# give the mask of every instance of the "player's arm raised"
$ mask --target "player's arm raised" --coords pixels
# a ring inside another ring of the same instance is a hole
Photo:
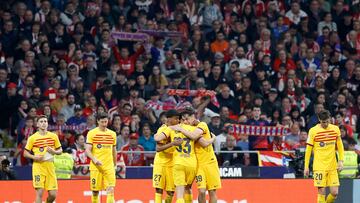
[[[191,131],[191,132],[183,128],[179,125],[173,125],[175,126],[170,126],[171,129],[177,131],[179,131],[184,134],[184,135],[192,140],[195,140],[196,141],[203,136],[203,132],[204,133],[202,129],[198,128],[197,128],[193,131]]]

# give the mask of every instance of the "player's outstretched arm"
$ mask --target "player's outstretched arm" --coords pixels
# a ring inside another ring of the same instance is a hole
[[[313,147],[313,146],[309,144],[307,144],[305,154],[304,172],[304,176],[307,177],[309,176],[309,164],[312,151]]]
[[[202,129],[197,128],[193,131],[191,131],[191,132],[183,128],[179,125],[174,125],[176,126],[170,126],[171,129],[177,131],[179,131],[184,134],[184,135],[192,140],[196,140],[195,141],[202,137],[203,133],[204,133]]]

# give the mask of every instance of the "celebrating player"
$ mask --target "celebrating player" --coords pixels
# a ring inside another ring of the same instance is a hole
[[[190,139],[183,134],[179,131],[171,131],[170,133],[171,141],[174,141],[180,139],[183,141],[181,145],[177,146],[173,153],[173,160],[174,164],[173,169],[173,175],[175,187],[176,194],[177,198],[176,203],[188,203],[192,202],[192,197],[190,188],[191,188],[192,183],[195,178],[196,174],[197,162],[196,156],[194,150],[194,140],[196,140],[200,137],[195,137],[195,139]],[[187,116],[191,115],[192,113],[188,111],[184,111],[181,115],[181,120],[182,122],[181,127],[189,131],[192,131],[196,128],[186,124]],[[165,135],[160,133],[155,140],[157,141],[165,139]]]
[[[28,158],[33,159],[32,173],[33,179],[33,185],[36,191],[36,203],[41,203],[44,190],[48,190],[48,196],[46,202],[49,203],[55,201],[58,187],[57,182],[53,160],[53,154],[60,155],[62,151],[61,145],[57,135],[53,133],[47,131],[48,125],[48,121],[46,116],[38,116],[37,123],[38,131],[30,136],[25,147],[24,157]]]
[[[338,194],[339,184],[340,186],[337,169],[339,171],[343,170],[344,150],[340,132],[339,127],[330,123],[331,117],[330,112],[326,110],[319,112],[318,117],[320,123],[310,129],[309,132],[305,156],[305,162],[304,175],[307,177],[309,174],[309,162],[312,150],[314,150],[313,169],[314,186],[318,188],[318,192],[317,203],[334,203]],[[326,187],[330,187],[330,193],[325,200],[326,191]],[[336,146],[338,151],[338,163],[336,160]]]
[[[92,203],[99,203],[99,191],[106,189],[107,195],[106,203],[114,203],[114,189],[116,181],[115,173],[116,159],[116,133],[113,131],[107,128],[108,122],[109,121],[107,113],[99,113],[97,116],[98,127],[89,131],[87,135],[87,141],[86,152],[87,156],[91,159],[90,168],[90,175],[92,195]]]
[[[155,203],[162,203],[162,195],[164,190],[167,191],[167,196],[164,203],[171,203],[173,198],[175,187],[173,179],[173,172],[172,174],[173,166],[173,157],[172,159],[174,149],[173,146],[179,146],[182,142],[181,138],[172,142],[170,140],[170,135],[171,129],[167,126],[179,124],[179,113],[175,110],[170,110],[166,112],[166,116],[167,120],[165,124],[160,127],[154,137],[158,137],[158,135],[165,135],[164,139],[158,142],[157,143],[157,152],[155,156],[153,170],[153,186],[155,189]]]
[[[181,132],[186,136],[190,138],[194,138],[201,137],[195,144],[195,152],[197,159],[198,163],[198,167],[197,174],[195,179],[199,190],[198,203],[206,203],[206,190],[209,190],[210,203],[216,203],[217,201],[216,190],[221,188],[220,172],[219,171],[218,164],[213,148],[212,144],[215,140],[215,136],[212,136],[206,123],[196,120],[194,112],[188,111],[191,113],[187,118],[187,123],[196,127],[195,131],[188,131],[180,126],[176,126],[170,127],[174,130],[177,130]]]

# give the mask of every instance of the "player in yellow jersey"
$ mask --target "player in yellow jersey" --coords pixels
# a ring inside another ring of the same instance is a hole
[[[32,172],[33,180],[33,185],[36,191],[36,198],[35,203],[41,203],[44,190],[48,190],[48,196],[45,202],[49,203],[55,201],[58,187],[57,182],[53,160],[53,155],[60,155],[62,151],[61,145],[57,135],[53,133],[47,131],[48,125],[48,120],[46,116],[38,116],[37,123],[38,131],[30,136],[25,147],[24,156],[25,157],[33,160]]]
[[[87,135],[86,148],[86,155],[91,159],[90,168],[90,181],[92,193],[92,203],[99,203],[99,191],[106,189],[107,195],[106,203],[114,203],[114,189],[116,181],[115,173],[116,161],[116,133],[113,131],[107,128],[108,122],[109,121],[107,113],[99,113],[97,116],[97,121],[98,127],[93,129],[89,131]]]
[[[174,131],[174,130],[170,132],[171,142],[179,139],[182,140],[182,144],[176,147],[173,153],[173,164],[174,162],[173,171],[173,175],[175,187],[176,195],[176,203],[187,203],[192,201],[191,194],[191,186],[196,176],[197,162],[196,156],[194,150],[195,144],[194,140],[199,139],[201,137],[193,137],[190,139],[183,134],[179,131]],[[192,131],[196,128],[186,123],[187,119],[186,118],[192,113],[186,110],[181,113],[181,122],[180,127],[181,127],[189,131]],[[166,135],[162,134],[155,139],[156,141],[164,139]],[[177,126],[169,126],[172,128]]]
[[[167,193],[167,196],[164,203],[171,203],[174,195],[175,187],[173,179],[173,175],[172,171],[173,167],[173,150],[174,150],[173,146],[177,146],[181,144],[183,140],[176,140],[172,143],[170,139],[170,135],[171,129],[167,126],[176,125],[179,123],[179,113],[175,110],[170,110],[165,113],[167,119],[165,124],[160,127],[154,137],[156,138],[160,135],[163,136],[165,135],[164,139],[157,142],[156,148],[157,152],[154,159],[153,173],[153,177],[152,182],[155,189],[155,203],[162,203],[162,196],[164,189]]]
[[[198,203],[206,203],[206,190],[209,190],[210,203],[216,203],[217,201],[216,190],[221,188],[220,172],[219,171],[217,159],[214,152],[212,144],[215,140],[215,136],[212,136],[210,130],[205,122],[200,122],[195,118],[195,114],[192,114],[187,117],[187,122],[197,128],[191,132],[183,128],[173,128],[178,130],[188,137],[198,137],[202,136],[195,144],[195,153],[197,157],[198,164],[198,168],[196,178],[195,178],[199,192]]]
[[[344,150],[343,144],[342,142],[339,127],[330,123],[331,116],[329,111],[325,110],[319,113],[318,116],[320,123],[310,129],[307,141],[307,145],[305,155],[305,162],[304,173],[305,177],[309,176],[309,165],[310,157],[313,150],[314,152],[313,167],[313,171],[314,185],[318,188],[318,192],[317,203],[333,203],[337,197],[340,183],[339,184],[338,171],[343,170]],[[330,187],[330,193],[325,200],[326,192],[326,187]],[[338,151],[338,163],[336,157],[336,147]]]

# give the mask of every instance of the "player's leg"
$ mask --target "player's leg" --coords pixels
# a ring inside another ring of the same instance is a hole
[[[338,195],[339,187],[337,186],[333,186],[331,187],[330,188],[330,192],[326,199],[326,203],[334,203]]]
[[[165,203],[171,203],[173,199],[174,193],[174,191],[167,191],[167,197],[166,195]]]
[[[191,191],[192,183],[194,182],[197,172],[197,168],[195,167],[186,167],[185,172],[186,176],[186,180],[187,186],[185,188],[185,193],[184,198],[186,203],[192,203],[193,199],[192,190]]]
[[[155,188],[155,203],[161,203],[162,201],[162,199],[163,189],[157,188]]]
[[[187,184],[186,182],[185,167],[181,165],[174,165],[173,168],[173,173],[174,185],[176,186],[175,190],[176,194],[176,203],[185,203],[184,199],[184,195],[185,187]]]
[[[45,185],[44,189],[48,191],[48,196],[46,200],[47,203],[51,203],[55,201],[57,195],[57,191],[58,187],[57,180],[56,176],[55,169],[54,167],[49,167],[48,173],[45,179]]]
[[[49,190],[48,192],[48,196],[46,200],[46,203],[51,203],[55,201],[57,194],[57,190]]]
[[[91,200],[92,203],[98,203],[100,202],[99,197],[99,191],[103,190],[102,189],[102,177],[101,173],[97,170],[91,170],[90,173],[90,187],[92,191],[92,195]]]
[[[201,203],[206,203],[206,189],[204,188],[199,188],[198,191],[198,202]]]
[[[99,191],[92,191],[91,203],[99,203],[100,202],[99,197]]]
[[[216,190],[209,190],[209,195],[210,199],[209,203],[217,203],[217,197]]]
[[[109,188],[108,186],[106,190],[107,194],[106,203],[113,203],[115,202],[114,195],[114,188],[113,186],[109,186]]]
[[[165,185],[166,193],[167,195],[165,199],[165,203],[172,203],[173,198],[175,189],[174,181],[173,176],[173,167],[169,166],[165,167],[164,166],[165,172]]]
[[[104,171],[103,175],[104,183],[104,187],[106,188],[107,194],[106,203],[114,203],[115,201],[114,194],[114,190],[116,182],[115,171],[114,169],[112,169]]]
[[[191,189],[191,185],[187,185],[186,187],[185,185],[184,197],[185,203],[192,203],[193,199],[193,197]]]
[[[326,192],[325,187],[318,187],[317,203],[326,203],[325,196],[326,198]]]
[[[324,171],[314,171],[313,174],[314,186],[318,188],[317,203],[326,203],[325,196],[326,198],[326,192],[325,188],[327,184],[326,183],[327,179],[326,177],[327,173]]]
[[[196,185],[197,183],[198,193],[198,202],[201,203],[206,203],[206,179],[205,175],[204,166],[199,166],[197,172],[195,179]]]
[[[206,188],[208,189],[209,193],[209,197],[210,203],[216,203],[217,201],[217,196],[216,191],[221,188],[221,184],[220,173],[217,162],[212,162],[214,163],[208,164],[206,165],[204,169],[205,174],[204,177],[206,184]]]
[[[338,195],[339,187],[340,183],[339,181],[338,174],[337,170],[333,170],[328,172],[327,181],[327,185],[329,186],[330,190],[330,192],[326,199],[326,203],[331,203],[335,202],[336,199]]]
[[[184,198],[184,196],[185,186],[183,186],[179,185],[178,187],[177,185],[175,190],[177,195],[176,196],[177,200],[176,198],[176,203],[185,203]]]
[[[155,203],[160,203],[162,202],[162,198],[163,190],[165,187],[165,180],[164,182],[165,177],[163,177],[163,173],[164,167],[161,165],[156,164],[153,168],[153,179],[152,177],[153,186],[155,189]]]
[[[36,196],[35,203],[41,203],[42,202],[43,192],[44,194],[44,189],[42,188],[36,188]]]

